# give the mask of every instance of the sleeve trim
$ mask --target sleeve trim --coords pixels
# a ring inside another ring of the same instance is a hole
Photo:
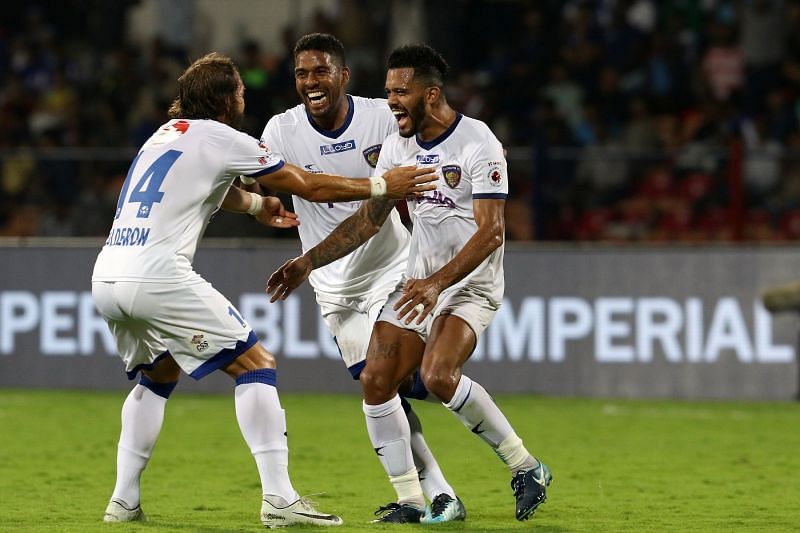
[[[270,167],[268,167],[254,173],[246,174],[247,177],[253,178],[269,174],[281,169],[285,164],[285,160],[280,160],[278,163]]]

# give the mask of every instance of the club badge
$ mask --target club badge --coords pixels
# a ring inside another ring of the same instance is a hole
[[[377,144],[369,147],[365,149],[362,153],[366,161],[370,167],[375,168],[377,164],[382,146],[381,144]]]
[[[447,185],[451,188],[456,188],[460,182],[461,178],[461,168],[457,165],[443,165],[442,168],[442,174]]]

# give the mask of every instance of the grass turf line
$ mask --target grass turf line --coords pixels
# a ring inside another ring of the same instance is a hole
[[[800,404],[788,403],[672,402],[500,396],[496,399],[529,449],[550,465],[555,478],[546,502],[528,522],[517,523],[507,470],[488,448],[440,405],[414,402],[431,448],[468,510],[467,522],[434,526],[376,526],[368,523],[375,508],[394,499],[394,493],[370,447],[357,395],[282,394],[289,434],[291,477],[300,494],[325,492],[314,496],[321,510],[342,515],[346,525],[339,531],[414,530],[431,528],[447,531],[510,531],[534,528],[538,531],[793,531],[800,525],[800,487],[796,473],[800,468]],[[102,524],[102,513],[114,484],[115,451],[124,392],[39,391],[0,389],[0,531],[187,531],[214,532],[259,530],[260,485],[253,461],[236,425],[232,395],[190,395],[177,392],[168,403],[164,429],[143,479],[143,506],[151,521],[145,524]],[[291,528],[295,531],[321,531],[317,528]]]

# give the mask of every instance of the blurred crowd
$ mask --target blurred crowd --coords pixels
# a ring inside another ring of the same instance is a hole
[[[453,67],[447,94],[454,108],[487,122],[508,149],[512,194],[507,206],[508,239],[692,242],[744,240],[767,242],[800,238],[800,0],[616,0],[518,1],[423,0],[423,39],[442,51]],[[121,183],[137,147],[165,120],[177,77],[190,61],[190,52],[157,37],[145,45],[124,42],[126,15],[136,0],[65,0],[43,6],[32,1],[0,14],[0,236],[101,236],[107,232]],[[236,50],[222,50],[236,59],[247,87],[245,130],[257,137],[271,114],[299,103],[293,87],[291,46],[302,33],[321,30],[337,35],[345,44],[353,74],[350,93],[381,97],[391,11],[383,1],[342,0],[336,16],[322,11],[283,29],[280,48],[268,50],[244,35]],[[223,218],[208,228],[211,235],[275,236],[251,222]]]

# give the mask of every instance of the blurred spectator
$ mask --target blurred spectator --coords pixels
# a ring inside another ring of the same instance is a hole
[[[508,239],[573,239],[687,241],[745,239],[773,241],[800,237],[800,0],[722,0],[657,2],[653,0],[471,1],[415,0],[412,4],[374,0],[340,0],[317,4],[305,20],[293,20],[280,30],[280,46],[269,50],[245,34],[231,49],[247,88],[244,130],[258,136],[269,116],[298,102],[294,89],[292,47],[302,31],[334,32],[346,45],[352,74],[349,92],[369,96],[383,96],[384,60],[399,22],[395,15],[405,9],[419,23],[403,25],[409,32],[443,50],[453,69],[447,96],[459,111],[487,122],[514,156],[508,160],[514,195],[507,204]],[[162,23],[171,29],[179,19],[187,31],[164,34],[136,46],[124,40],[127,11],[143,0],[43,0],[11,5],[0,13],[0,228],[2,235],[104,235],[131,155],[165,119],[177,76],[209,36],[197,28],[214,16],[196,0],[158,0]],[[231,219],[213,226],[222,235],[266,235],[259,227]],[[731,157],[731,146],[743,145],[742,159]]]
[[[710,28],[711,43],[702,60],[702,72],[710,94],[716,101],[725,101],[736,91],[740,89],[744,81],[744,56],[741,50],[737,45],[735,40],[734,27],[720,21],[711,21]]]

